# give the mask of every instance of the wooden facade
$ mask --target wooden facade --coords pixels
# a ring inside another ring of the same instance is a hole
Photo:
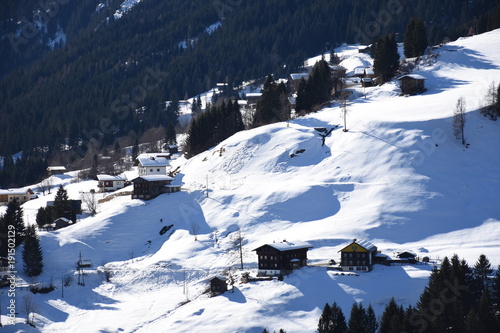
[[[400,87],[403,95],[413,95],[423,93],[425,90],[424,81],[425,83],[425,78],[420,75],[416,74],[409,74],[403,76],[397,79],[400,81]]]
[[[180,185],[171,185],[173,178],[168,176],[154,175],[150,176],[145,176],[139,177],[133,180],[134,187],[132,197],[132,199],[141,199],[148,200],[152,199],[156,197],[162,193],[172,193],[180,191]]]
[[[284,275],[289,273],[293,270],[307,265],[307,250],[313,246],[303,242],[297,242],[293,243],[284,241],[285,242],[267,244],[263,245],[253,250],[256,251],[258,258],[259,275]]]
[[[371,271],[373,265],[375,261],[375,257],[377,253],[377,247],[371,243],[367,241],[357,241],[356,239],[348,245],[339,251],[341,254],[341,261],[340,265],[343,271]]]
[[[216,296],[221,294],[227,291],[227,281],[225,278],[216,276],[210,279],[210,288],[212,296]]]
[[[0,206],[3,206],[8,205],[9,202],[15,200],[20,204],[23,204],[28,201],[31,200],[32,196],[34,196],[34,192],[30,189],[0,189]]]

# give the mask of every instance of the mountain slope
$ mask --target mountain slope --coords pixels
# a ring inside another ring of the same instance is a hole
[[[111,282],[104,282],[104,276],[91,269],[87,272],[85,288],[74,284],[64,289],[64,299],[59,289],[49,294],[34,296],[40,310],[36,322],[43,332],[123,331],[128,332],[191,332],[200,328],[215,332],[259,332],[282,328],[289,332],[313,332],[325,302],[337,301],[347,316],[354,301],[372,304],[378,316],[393,295],[399,304],[414,305],[427,282],[432,265],[376,267],[373,271],[359,276],[339,275],[318,265],[339,257],[338,251],[352,239],[363,237],[373,242],[384,253],[392,256],[395,251],[410,250],[435,260],[457,253],[472,265],[483,252],[495,266],[500,264],[499,173],[500,156],[495,144],[500,138],[500,124],[479,115],[477,108],[490,82],[500,74],[500,29],[485,34],[456,41],[435,50],[437,58],[421,65],[415,72],[426,77],[427,92],[419,96],[401,97],[395,82],[354,92],[359,97],[350,102],[347,123],[348,132],[344,132],[339,107],[335,104],[309,116],[238,133],[212,149],[188,160],[179,159],[171,162],[182,167],[177,179],[188,191],[159,197],[148,202],[122,197],[103,204],[99,214],[60,231],[41,234],[47,268],[40,280],[48,281],[52,275],[57,282],[63,274],[71,274],[79,254],[113,272]],[[304,240],[314,245],[308,255],[311,266],[300,269],[281,281],[265,281],[236,285],[235,292],[212,298],[206,297],[207,278],[239,263],[231,244],[238,228],[243,236],[245,269],[255,274],[257,259],[252,250],[266,242]],[[452,134],[451,119],[456,99],[465,97],[468,112],[465,133],[469,148],[464,148]],[[35,209],[51,196],[46,196],[23,205],[30,222],[34,221]],[[71,197],[94,186],[92,181],[67,185]],[[338,126],[323,145],[314,128]],[[174,234],[159,235],[162,226],[174,224]],[[193,240],[192,223],[198,226],[198,241]],[[7,326],[5,332],[13,331],[14,326]]]

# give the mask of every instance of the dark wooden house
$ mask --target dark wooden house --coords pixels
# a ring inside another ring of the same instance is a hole
[[[341,254],[341,261],[340,265],[343,271],[371,271],[373,265],[375,261],[375,257],[377,254],[377,247],[371,243],[365,240],[357,241],[355,238],[351,243],[340,250]]]
[[[308,249],[313,247],[310,244],[298,241],[296,242],[289,242],[285,241],[278,243],[272,243],[263,245],[255,249],[258,257],[258,266],[259,270],[258,275],[263,276],[269,276],[284,275],[288,274],[293,270],[307,265],[307,253]]]
[[[424,82],[427,79],[422,76],[417,74],[409,74],[403,76],[397,79],[400,81],[400,86],[403,95],[413,95],[423,93],[425,90]]]
[[[402,263],[408,263],[413,264],[417,263],[417,256],[415,253],[408,251],[405,251],[398,253],[397,256]]]
[[[136,178],[132,181],[134,186],[133,190],[132,199],[140,199],[149,200],[154,198],[163,193],[172,193],[180,191],[180,185],[171,185],[173,178],[165,175],[147,175]]]
[[[211,294],[212,296],[216,296],[221,294],[227,291],[227,281],[224,277],[216,276],[210,279],[210,288]]]

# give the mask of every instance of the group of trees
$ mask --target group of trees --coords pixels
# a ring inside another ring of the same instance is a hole
[[[11,200],[8,204],[6,213],[2,216],[0,216],[0,234],[3,238],[0,242],[0,257],[7,257],[12,254],[11,250],[20,246],[24,241],[24,246],[22,252],[22,257],[24,264],[24,271],[30,277],[39,275],[43,269],[43,255],[36,227],[33,225],[25,227],[23,216],[23,210],[17,200]],[[13,239],[14,243],[10,243],[9,239]]]
[[[185,145],[185,153],[188,158],[204,151],[209,148],[214,146],[234,134],[244,129],[244,125],[242,119],[237,100],[232,101],[222,101],[220,106],[213,106],[208,110],[192,120],[189,130]]]
[[[330,306],[327,302],[325,305],[321,316],[318,323],[318,333],[373,333],[377,332],[378,326],[377,320],[371,303],[366,310],[361,303],[354,303],[351,309],[349,320],[346,323],[346,319],[341,308],[335,302]]]
[[[370,43],[389,32],[403,32],[410,16],[419,15],[427,24],[430,43],[440,42],[445,36],[456,38],[467,33],[469,28],[475,24],[474,18],[493,11],[499,5],[493,0],[480,0],[472,2],[445,0],[436,3],[423,0],[413,1],[398,8],[387,8],[387,3],[374,0],[332,1],[322,0],[311,3],[296,0],[237,2],[222,14],[212,2],[197,0],[188,2],[177,0],[167,2],[143,1],[116,22],[112,17],[120,1],[109,2],[109,7],[96,14],[95,1],[86,0],[59,5],[57,17],[50,20],[48,29],[53,31],[58,24],[63,28],[68,40],[65,46],[35,60],[40,52],[35,51],[41,32],[15,54],[8,38],[1,39],[1,50],[12,53],[1,58],[6,60],[0,86],[0,157],[35,147],[58,150],[67,145],[73,147],[89,141],[91,136],[106,145],[112,145],[116,138],[127,136],[132,130],[139,136],[148,128],[159,126],[167,127],[170,116],[165,112],[164,103],[175,92],[180,96],[192,96],[212,88],[216,82],[225,81],[230,87],[245,80],[259,78],[268,73],[282,76],[296,70],[306,58],[324,51],[342,42],[359,42],[359,34],[366,35],[363,42]],[[16,24],[25,14],[29,21],[32,7],[40,1],[24,0],[0,9],[2,30],[14,34],[20,27]],[[205,28],[221,19],[223,25],[211,35],[204,33]],[[390,15],[390,19],[379,21],[370,13],[383,13],[398,10]],[[376,35],[366,28],[375,22],[379,27]],[[178,47],[180,42],[189,40],[187,48]],[[32,64],[16,70],[16,64]],[[145,106],[144,113],[137,114],[135,110]],[[483,26],[493,27],[491,22]]]
[[[332,72],[327,62],[322,59],[315,64],[307,80],[301,79],[298,86],[296,104],[296,110],[299,112],[311,112],[315,106],[320,105],[329,100],[332,96],[334,85],[334,79],[332,76]]]
[[[253,118],[253,127],[257,127],[263,125],[288,120],[290,119],[291,107],[289,102],[287,89],[284,83],[276,83],[272,75],[268,75],[262,89],[262,97],[257,103],[256,111]]]
[[[396,303],[393,297],[386,307],[378,323],[370,305],[366,311],[361,304],[355,303],[352,308],[350,317],[347,323],[340,307],[335,303],[331,306],[326,304],[318,323],[318,333],[373,333],[377,332],[384,333],[416,332],[423,333],[439,333],[447,331],[465,333],[488,332],[498,332],[500,328],[500,317],[496,314],[500,313],[500,265],[493,279],[488,276],[493,272],[489,260],[482,254],[472,268],[455,254],[451,259],[444,258],[440,268],[435,267],[430,276],[428,284],[421,295],[416,307],[410,306],[406,309]]]
[[[489,86],[485,95],[483,105],[480,111],[483,115],[488,117],[493,120],[496,120],[500,115],[500,83],[497,87],[493,81]]]
[[[40,207],[37,212],[36,218],[36,222],[39,227],[44,227],[45,225],[52,224],[55,219],[62,217],[66,218],[75,222],[76,220],[76,213],[73,209],[70,200],[69,201],[67,192],[61,184],[58,190],[55,197],[53,206]]]

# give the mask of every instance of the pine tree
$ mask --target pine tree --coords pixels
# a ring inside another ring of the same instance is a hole
[[[383,314],[382,313],[382,318],[380,324],[380,333],[394,333],[403,331],[404,315],[404,311],[402,306],[398,306],[393,297],[390,301],[386,307]]]
[[[377,43],[374,59],[374,71],[377,76],[382,84],[390,80],[394,76],[396,72],[399,67],[399,54],[397,50],[397,45],[394,34],[390,34],[380,39]]]
[[[366,315],[367,327],[366,333],[376,333],[378,330],[378,322],[375,313],[371,304],[370,304],[366,311]]]
[[[72,217],[72,210],[70,201],[69,201],[67,192],[61,184],[56,194],[54,201],[53,209],[54,215],[53,215],[55,219],[62,217],[69,219],[73,218]]]
[[[36,226],[32,225],[27,228],[23,251],[22,252],[22,257],[24,264],[24,272],[30,277],[37,276],[42,273],[43,269],[43,253],[40,244],[38,235],[35,227]]]
[[[348,328],[347,332],[350,333],[366,332],[368,328],[367,321],[366,312],[364,308],[361,303],[354,303],[351,310],[350,317],[348,323]]]
[[[330,308],[331,313],[331,317],[330,332],[333,333],[345,333],[347,330],[347,326],[346,322],[345,317],[342,310],[337,304],[335,301]]]
[[[476,263],[474,267],[474,275],[476,279],[480,282],[482,288],[486,287],[487,279],[488,275],[492,273],[491,265],[489,261],[485,255],[481,254]]]
[[[134,143],[132,147],[132,159],[134,162],[137,158],[139,154],[139,141],[137,137],[136,137],[134,141]]]
[[[426,28],[424,22],[420,18],[412,17],[409,21],[407,25],[404,40],[404,53],[407,58],[419,57],[423,55],[428,45]]]
[[[177,145],[176,132],[174,127],[172,123],[169,123],[166,130],[165,144],[168,146],[169,145]]]
[[[330,328],[330,324],[332,320],[331,315],[331,309],[328,303],[325,303],[325,305],[321,316],[320,317],[318,324],[318,332],[321,333],[331,333]]]
[[[6,234],[13,229],[15,232],[15,247],[19,246],[22,242],[24,238],[25,230],[23,215],[23,210],[20,205],[16,199],[8,202],[6,213],[0,217],[0,234]],[[7,242],[0,242],[1,246],[0,251],[0,256],[6,257],[7,251]]]
[[[261,98],[258,102],[254,118],[253,126],[256,127],[281,121],[285,121],[289,119],[289,107],[287,107],[288,99],[282,97],[286,95],[286,89],[284,84],[276,84],[272,75],[268,75],[264,84]]]
[[[39,227],[43,227],[45,225],[50,224],[54,221],[53,212],[53,206],[49,206],[45,207],[40,207],[37,212],[36,218],[36,222]]]

